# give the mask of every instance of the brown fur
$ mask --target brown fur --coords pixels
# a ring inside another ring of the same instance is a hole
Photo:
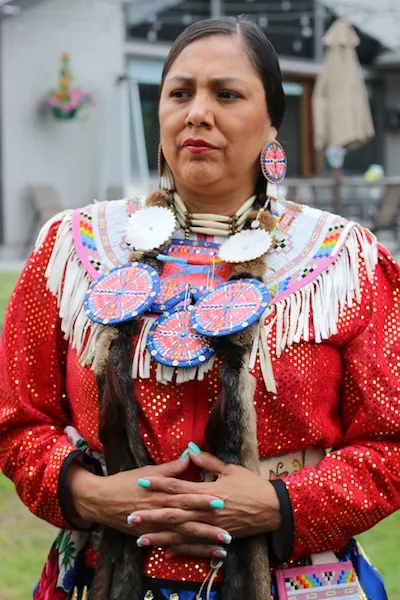
[[[104,375],[106,369],[106,365],[108,358],[109,349],[112,342],[116,339],[118,335],[118,331],[116,328],[109,326],[103,328],[99,336],[97,344],[95,356],[93,361],[92,368],[96,375]]]
[[[277,219],[269,212],[265,210],[261,211],[253,210],[246,219],[246,223],[251,224],[254,220],[258,219],[260,223],[260,228],[264,229],[265,231],[270,232],[277,224]]]
[[[240,464],[259,475],[259,463],[256,416],[254,405],[255,380],[248,371],[248,362],[257,325],[253,326],[245,330],[216,340],[216,349],[225,357],[221,369],[222,392],[210,416],[206,431],[206,439],[221,460],[229,464]],[[268,549],[265,535],[257,535],[250,538],[234,541],[229,550],[225,565],[226,576],[223,587],[223,600],[235,600],[248,596],[257,600],[264,600],[270,597],[271,583]],[[265,261],[261,258],[243,264],[235,265],[231,280],[247,276],[261,280],[265,270]]]
[[[234,264],[232,270],[231,279],[250,278],[254,278],[260,280],[262,279],[265,273],[266,269],[266,265],[265,260],[263,256],[251,261],[238,263]]]
[[[139,433],[137,410],[137,404],[131,379],[132,337],[138,330],[137,321],[133,321],[120,325],[117,329],[117,335],[110,345],[105,369],[96,377],[99,393],[99,436],[103,446],[108,475],[141,467],[149,462],[148,457]],[[137,546],[134,539],[108,527],[104,527],[95,576],[90,593],[90,600],[140,600],[142,584],[141,576],[142,552]]]
[[[146,201],[146,206],[150,207],[155,206],[165,208],[169,208],[170,204],[170,193],[167,191],[160,188],[153,191],[147,196]]]
[[[138,262],[139,262],[142,260],[144,253],[145,252],[141,251],[132,250],[129,255],[128,260],[129,263]]]

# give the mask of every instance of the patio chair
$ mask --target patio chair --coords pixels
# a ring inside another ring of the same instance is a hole
[[[376,216],[375,222],[371,228],[374,234],[375,233],[382,231],[388,230],[394,233],[397,242],[399,243],[400,239],[399,225],[400,207],[400,184],[387,184],[386,192],[383,196],[379,210]]]
[[[59,197],[54,187],[51,185],[41,184],[43,185],[32,185],[28,186],[28,194],[34,210],[32,224],[26,244],[27,247],[31,247],[35,241],[40,228],[52,217],[63,210],[64,208],[61,204]]]

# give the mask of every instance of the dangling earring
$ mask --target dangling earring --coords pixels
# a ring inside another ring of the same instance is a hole
[[[163,154],[162,148],[160,143],[158,147],[158,173],[160,181],[160,188],[161,188],[169,192],[173,192],[175,188],[173,177],[172,173],[167,163]]]
[[[278,197],[278,190],[277,185],[283,181],[287,172],[287,158],[286,153],[282,145],[276,140],[266,143],[262,151],[260,158],[262,173],[267,181],[266,196],[272,206],[275,203]]]

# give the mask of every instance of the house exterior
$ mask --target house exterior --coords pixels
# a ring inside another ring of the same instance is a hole
[[[5,16],[0,23],[0,70],[1,162],[2,238],[5,257],[13,257],[20,247],[26,245],[34,214],[28,194],[29,185],[50,184],[54,186],[64,208],[87,204],[101,192],[102,178],[119,183],[122,146],[121,100],[116,78],[125,70],[124,39],[126,35],[122,2],[97,0],[39,0],[31,3],[25,1],[19,14]],[[77,120],[69,122],[57,121],[43,110],[43,100],[50,89],[56,87],[61,53],[67,51],[71,56],[71,64],[77,83],[93,95],[93,106]]]
[[[329,0],[303,0],[301,16],[293,1],[272,2],[270,9],[266,0],[243,3],[221,0],[23,0],[0,0],[0,20],[1,214],[0,242],[3,246],[3,257],[11,256],[29,241],[33,211],[29,197],[29,186],[40,184],[54,185],[63,208],[78,206],[96,199],[146,191],[155,180],[157,143],[157,90],[163,63],[172,41],[186,25],[198,19],[216,15],[246,13],[264,29],[280,55],[288,106],[287,117],[279,135],[288,153],[290,175],[311,175],[317,173],[318,166],[312,142],[311,100],[315,79],[321,69],[323,55],[322,34],[333,18]],[[371,63],[382,46],[380,42],[367,35],[361,38],[369,93],[377,128],[377,137],[374,143],[350,156],[349,171],[359,171],[373,162],[384,162],[388,173],[398,174],[398,158],[392,154],[400,148],[400,131],[387,129],[386,103],[393,110],[400,105],[399,68],[380,64],[375,68]],[[70,53],[76,83],[93,95],[93,105],[74,121],[58,122],[43,108],[43,101],[49,89],[56,86],[60,53]]]

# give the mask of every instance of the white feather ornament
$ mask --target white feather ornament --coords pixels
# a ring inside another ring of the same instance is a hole
[[[256,230],[244,230],[228,238],[221,246],[219,250],[219,258],[225,262],[234,263],[239,263],[254,260],[262,256],[268,251],[272,244],[272,238],[270,234],[264,230],[260,229]]]
[[[177,227],[177,223],[173,212],[167,208],[155,206],[150,206],[136,212],[129,217],[125,235],[125,239],[128,246],[136,250],[145,251],[149,251],[158,248],[166,242],[167,242]]]

